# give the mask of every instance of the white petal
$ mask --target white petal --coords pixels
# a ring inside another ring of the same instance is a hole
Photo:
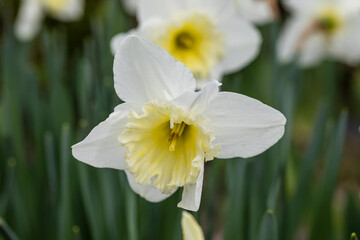
[[[235,17],[222,22],[220,26],[221,30],[225,34],[226,38],[226,53],[224,60],[220,64],[224,72],[228,73],[239,70],[249,64],[258,54],[260,49],[261,41],[261,37],[259,32],[253,25],[238,17]]]
[[[43,18],[43,14],[42,7],[39,2],[38,0],[22,0],[21,5],[15,24],[15,34],[18,39],[24,41],[28,41],[34,38],[34,37],[39,31],[41,26],[41,22]]]
[[[125,38],[115,55],[114,66],[114,73],[115,89],[118,96],[125,101],[131,101],[145,103],[155,99],[173,99],[187,91],[194,91],[195,87],[195,80],[190,70],[181,63],[175,60],[169,53],[157,46],[135,35],[132,35]]]
[[[315,34],[311,35],[313,36],[309,36],[305,44],[301,50],[299,61],[301,67],[309,67],[314,66],[320,63],[320,62],[327,53],[327,43],[325,38],[322,34],[319,33]]]
[[[96,126],[84,140],[72,147],[72,153],[75,158],[80,161],[99,168],[112,168],[121,170],[125,169],[127,165],[124,159],[125,148],[122,147],[118,140],[118,135],[122,132],[124,127],[127,122],[127,116],[130,110],[138,110],[141,106],[134,103],[125,103],[118,106],[112,114],[103,122]]]
[[[220,92],[217,96],[211,103],[208,110],[203,115],[209,119],[208,129],[213,131],[215,135],[214,145],[221,145],[220,154],[216,157],[223,158],[241,157],[246,158],[260,154],[278,141],[282,136],[284,132],[284,127],[286,120],[284,116],[278,111],[264,104],[259,101],[240,94],[225,92]]]
[[[182,1],[176,0],[140,0],[138,8],[139,12],[139,23],[145,22],[152,18],[157,17],[168,19],[172,17],[177,14],[186,12],[199,11],[206,13],[212,16],[216,19],[220,21],[234,15],[235,13],[235,3],[231,0],[180,0]]]
[[[304,1],[292,0],[283,0],[282,2],[285,7],[289,10],[291,11],[295,11],[301,8],[301,3],[302,5]]]
[[[136,35],[137,34],[137,30],[135,29],[133,29],[128,32],[124,33],[120,33],[116,35],[111,39],[110,46],[112,54],[115,55],[116,52],[119,48],[123,40],[128,36],[134,34]]]
[[[77,20],[82,17],[84,10],[84,0],[68,0],[65,4],[63,8],[58,9],[54,10],[49,9],[49,14],[63,21],[72,21]]]
[[[203,240],[205,239],[201,228],[192,215],[185,211],[182,212],[181,227],[182,225],[183,239],[186,240]]]
[[[277,53],[279,61],[283,63],[288,63],[294,59],[301,36],[303,35],[307,27],[311,23],[311,19],[303,17],[296,17],[290,19],[286,22],[277,44]]]
[[[320,3],[325,1],[320,0],[315,0],[317,1],[311,0],[300,0],[302,1],[296,0],[283,0],[283,3],[286,8],[291,11],[308,11],[309,9],[313,9],[317,7],[323,3]],[[328,0],[324,0],[326,1]]]
[[[197,115],[201,115],[208,107],[210,103],[216,96],[219,91],[219,87],[222,85],[217,81],[213,80],[214,81],[209,82],[206,84],[204,86],[200,91],[196,92],[187,92],[181,95],[177,98],[172,101],[174,103],[179,106],[183,108],[191,114],[193,113]]]
[[[137,14],[136,13],[139,2],[139,0],[122,0],[124,6],[126,11],[130,14],[133,15]]]
[[[223,22],[227,20],[232,18],[237,15],[236,6],[234,1],[232,0],[220,0],[222,1],[216,0],[188,0],[188,5],[190,6],[195,10],[206,12],[208,13],[214,18],[215,22]]]
[[[126,171],[125,171],[130,186],[132,190],[148,201],[153,202],[159,202],[167,198],[173,194],[171,194],[167,195],[156,189],[151,186],[146,186],[136,183],[133,176],[130,172]]]
[[[182,198],[181,202],[179,202],[177,206],[184,209],[192,211],[198,211],[200,205],[202,192],[203,178],[204,172],[204,168],[203,163],[200,167],[200,171],[199,175],[195,184],[189,185],[185,185],[183,189]]]
[[[224,74],[223,67],[219,62],[219,64],[215,66],[211,69],[209,77],[205,78],[197,78],[196,81],[196,88],[197,90],[201,89],[208,83],[214,80],[214,79],[220,82],[222,82],[222,81]]]
[[[349,22],[344,30],[340,32],[335,36],[333,38],[330,48],[330,52],[331,56],[344,62],[351,65],[357,65],[360,61],[360,14],[355,17]]]
[[[348,16],[355,15],[359,16],[360,8],[360,1],[356,0],[342,0],[338,2],[338,7],[339,11],[341,11],[344,16]]]
[[[269,3],[265,1],[249,0],[236,0],[238,7],[240,13],[245,19],[255,23],[262,24],[272,21],[274,18],[274,16],[270,7]]]

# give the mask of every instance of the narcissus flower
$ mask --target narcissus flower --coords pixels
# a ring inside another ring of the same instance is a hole
[[[15,27],[15,33],[16,37],[20,40],[26,41],[30,40],[37,34],[40,29],[42,21],[46,13],[53,17],[62,21],[71,21],[79,19],[83,13],[83,0],[22,0],[20,9],[16,20]]]
[[[139,27],[129,33],[138,35],[152,42],[168,51],[176,60],[180,61],[191,70],[195,77],[199,87],[214,78],[221,79],[222,74],[236,71],[250,63],[258,53],[261,41],[259,32],[249,23],[242,19],[236,11],[235,3],[231,0],[194,0],[190,1],[166,0],[140,0],[138,3],[138,13]],[[120,34],[112,38],[111,47],[114,54],[121,42],[127,34]]]
[[[189,213],[185,211],[182,212],[181,227],[182,225],[183,240],[205,240],[203,232],[201,228],[193,216]]]
[[[292,13],[292,17],[286,24],[283,32],[278,43],[278,54],[280,61],[285,63],[290,62],[297,54],[298,56],[300,65],[304,67],[309,67],[318,64],[323,58],[328,57],[350,64],[356,64],[360,62],[360,1],[356,0],[306,0],[302,1],[292,0],[286,0],[286,5]]]
[[[257,24],[263,24],[268,23],[272,21],[276,18],[278,14],[278,10],[277,1],[275,0],[234,0],[238,7],[238,10],[241,16],[242,16],[247,20],[248,20]]]
[[[96,126],[83,141],[73,146],[73,156],[77,159],[93,166],[119,169],[125,171],[132,189],[146,199],[153,202],[161,201],[169,196],[179,188],[183,187],[182,201],[177,206],[190,210],[196,211],[199,207],[202,189],[204,170],[204,163],[212,160],[216,157],[223,158],[242,157],[247,158],[261,153],[274,144],[282,137],[284,130],[285,118],[280,112],[258,101],[242,95],[228,92],[219,92],[219,84],[216,80],[208,83],[201,90],[195,93],[195,80],[190,70],[164,50],[157,46],[136,36],[129,36],[121,44],[115,56],[114,65],[114,84],[117,95],[126,102],[116,107],[113,113],[103,122]]]

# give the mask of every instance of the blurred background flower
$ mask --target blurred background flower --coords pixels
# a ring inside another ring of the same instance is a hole
[[[59,20],[64,21],[73,21],[78,19],[82,16],[84,8],[84,4],[83,0],[22,0],[15,25],[15,34],[18,39],[23,41],[27,41],[32,40],[35,36],[40,30],[42,21],[46,14],[48,14],[53,17]]]
[[[248,65],[257,55],[259,51],[261,40],[260,35],[257,30],[249,23],[243,20],[236,11],[234,2],[230,0],[218,1],[214,0],[210,1],[198,0],[191,1],[159,0],[154,1],[140,0],[138,4],[138,13],[139,27],[135,30],[131,30],[128,34],[137,34],[165,49],[177,60],[185,64],[193,73],[197,81],[198,88],[213,79],[221,81],[223,74],[233,72]],[[111,45],[114,54],[126,34],[122,33],[112,38]]]
[[[238,7],[238,10],[241,16],[242,16],[247,20],[253,22],[257,24],[265,24],[275,20],[275,18],[277,18],[279,13],[278,4],[276,0],[234,0]]]
[[[311,0],[300,1],[288,0],[286,5],[292,13],[291,17],[288,21],[279,40],[278,49],[278,53],[280,61],[287,63],[298,56],[300,65],[304,67],[310,67],[316,65],[322,60],[327,57],[341,61],[354,66],[360,62],[360,2],[356,0],[319,0],[315,1]]]

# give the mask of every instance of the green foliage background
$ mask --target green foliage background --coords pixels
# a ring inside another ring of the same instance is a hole
[[[161,203],[150,203],[137,196],[129,187],[124,172],[108,169],[96,169],[75,160],[71,154],[71,145],[81,140],[121,102],[114,92],[112,70],[113,58],[109,49],[109,41],[113,35],[136,26],[135,19],[126,14],[118,0],[86,0],[86,15],[81,21],[65,24],[47,17],[41,34],[31,43],[20,43],[13,37],[13,23],[19,5],[18,1],[0,0],[0,56],[0,217],[0,239],[9,234],[12,239],[182,239],[180,223],[181,210],[175,206],[181,197],[181,190]],[[284,113],[287,118],[286,132],[281,141],[262,155],[249,159],[214,160],[206,165],[202,203],[199,212],[195,213],[208,239],[270,240],[309,239],[349,239],[352,232],[360,233],[359,169],[360,153],[360,134],[358,130],[360,123],[360,67],[351,68],[335,62],[328,61],[315,68],[305,71],[297,69],[296,62],[286,66],[278,65],[275,55],[275,44],[283,23],[279,22],[260,27],[264,41],[260,55],[248,68],[224,78],[222,90],[242,93],[258,99]]]

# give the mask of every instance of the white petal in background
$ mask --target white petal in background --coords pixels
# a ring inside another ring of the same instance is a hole
[[[122,42],[127,36],[134,35],[141,37],[150,41],[151,43],[155,39],[159,38],[158,34],[163,34],[163,28],[164,30],[167,26],[162,19],[156,18],[155,18],[140,24],[139,28],[132,29],[127,32],[123,33],[120,33],[116,35],[111,39],[110,46],[112,54],[115,55],[117,50],[118,50]]]
[[[79,19],[83,15],[84,7],[84,0],[69,0],[65,3],[64,8],[58,9],[52,9],[45,3],[39,0],[22,0],[20,8],[15,24],[15,35],[19,40],[24,41],[29,41],[33,39],[38,33],[41,29],[42,21],[46,13],[51,15],[56,18],[63,21],[71,21]]]
[[[235,17],[221,23],[220,30],[225,34],[226,38],[226,45],[225,43],[226,50],[225,57],[219,65],[220,71],[228,73],[238,70],[246,66],[257,57],[261,46],[261,36],[259,32],[252,24],[247,22],[239,17]]]
[[[138,10],[139,18],[139,22],[145,22],[153,18],[157,18],[170,19],[175,15],[181,12],[185,12],[200,11],[208,14],[212,16],[216,23],[220,22],[228,18],[230,18],[236,14],[236,9],[235,3],[231,0],[180,0],[182,1],[176,0],[139,0]]]
[[[319,64],[327,54],[328,43],[325,38],[323,34],[319,33],[314,33],[316,34],[313,34],[307,38],[305,43],[302,48],[299,57],[299,62],[300,66],[305,68],[315,66]]]
[[[154,99],[160,100],[169,98],[172,99],[187,91],[194,91],[195,87],[195,80],[190,70],[185,67],[182,63],[176,61],[169,53],[157,46],[145,40],[131,34],[124,40],[121,47],[116,53],[114,63],[114,73],[115,89],[117,94],[122,100],[146,103]]]
[[[342,1],[338,1],[339,7],[338,9],[346,16],[359,16],[360,8],[360,1],[356,0],[340,0]]]
[[[330,2],[333,0],[284,0],[282,1],[285,7],[290,11],[300,11],[309,12],[309,11],[317,9],[322,3],[326,2]]]
[[[209,109],[204,114],[209,120],[209,124],[207,128],[215,133],[215,138],[213,144],[221,146],[220,154],[216,157],[223,158],[241,157],[246,158],[251,157],[262,153],[274,144],[283,136],[286,119],[280,112],[264,104],[259,101],[240,94],[225,92],[220,92],[217,96],[211,103]]]
[[[292,61],[297,53],[298,47],[300,39],[306,30],[306,29],[311,23],[311,19],[304,17],[295,17],[289,19],[285,24],[279,38],[277,45],[277,55],[280,62],[284,63],[288,63]]]
[[[138,16],[137,16],[140,23],[142,23],[150,20],[153,18],[159,18],[170,19],[173,15],[174,17],[174,13],[178,12],[184,9],[186,9],[187,3],[188,0],[177,1],[171,0],[139,0],[138,7]]]
[[[43,18],[43,10],[41,5],[38,0],[22,0],[20,9],[17,16],[15,24],[15,35],[19,40],[24,41],[31,41],[40,30]]]
[[[242,17],[247,20],[253,22],[257,24],[263,24],[268,23],[274,20],[274,14],[268,2],[264,0],[234,0],[236,3],[238,7],[239,12]]]
[[[121,0],[123,3],[123,5],[126,11],[131,15],[135,15],[137,11],[138,3],[139,5],[139,0]]]
[[[79,19],[82,17],[84,10],[84,0],[69,0],[65,3],[64,8],[54,11],[48,12],[56,18],[63,21],[74,21]]]
[[[359,14],[348,20],[347,26],[343,30],[333,37],[330,48],[330,52],[331,56],[335,58],[343,61],[350,65],[356,65],[360,63],[360,10]]]

